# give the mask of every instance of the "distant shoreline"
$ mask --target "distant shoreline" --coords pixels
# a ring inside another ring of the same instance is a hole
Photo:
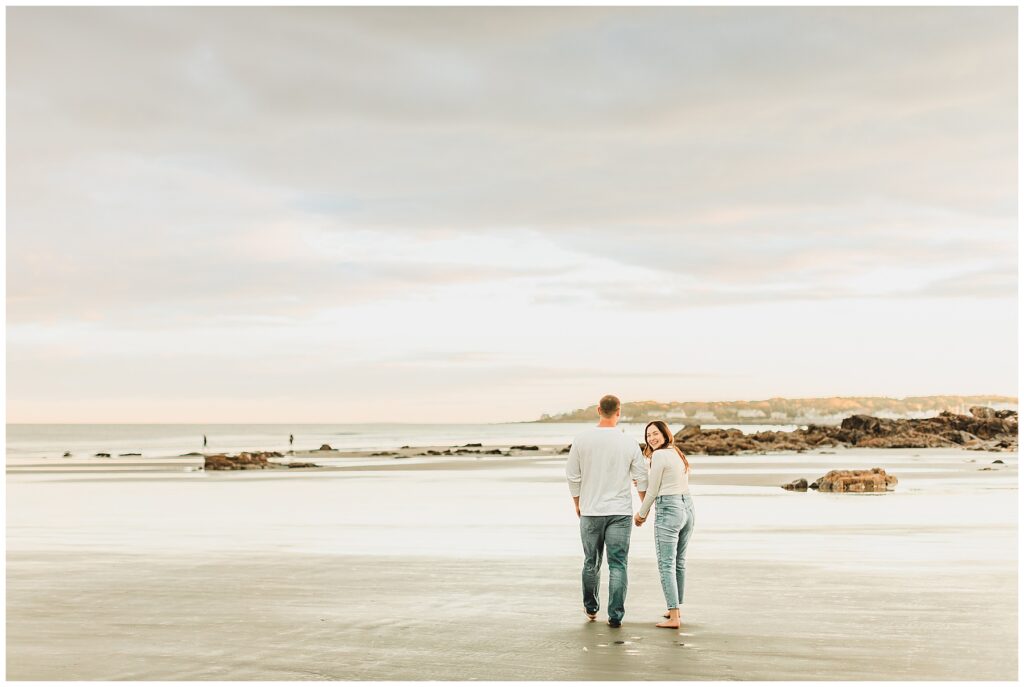
[[[868,415],[888,419],[923,419],[947,411],[963,415],[973,406],[1017,410],[1019,398],[1000,395],[977,395],[963,396],[949,395],[897,398],[881,397],[856,397],[774,398],[752,401],[673,401],[669,402],[647,401],[623,402],[621,409],[621,422],[642,423],[657,419],[684,426],[703,425],[756,425],[760,424],[837,425],[846,417],[853,415]],[[555,415],[544,415],[535,422],[541,423],[581,422],[596,417],[597,407],[593,406]]]

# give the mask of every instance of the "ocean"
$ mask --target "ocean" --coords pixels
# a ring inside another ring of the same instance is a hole
[[[67,452],[77,459],[89,458],[98,453],[107,453],[115,457],[121,454],[138,453],[144,458],[169,458],[192,452],[215,452],[311,450],[326,444],[341,450],[386,450],[409,446],[460,446],[467,443],[480,443],[484,445],[537,444],[570,444],[574,435],[595,423],[503,423],[499,424],[116,424],[7,424],[6,449],[8,465],[28,460],[59,459]],[[791,431],[797,425],[715,425],[722,428],[736,427],[747,433],[765,430]],[[642,441],[644,424],[620,423],[622,430]],[[289,446],[289,435],[294,435],[294,446]],[[203,446],[203,435],[207,437],[207,446]]]

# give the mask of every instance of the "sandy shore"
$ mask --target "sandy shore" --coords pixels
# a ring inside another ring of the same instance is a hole
[[[270,680],[362,679],[536,680],[758,679],[767,680],[1017,679],[1017,456],[953,451],[848,450],[833,452],[696,458],[693,485],[697,514],[681,633],[653,628],[663,605],[653,553],[652,528],[634,529],[626,620],[621,630],[586,622],[580,607],[578,534],[558,455],[426,457],[343,456],[326,469],[142,474],[8,474],[7,577],[7,679]],[[900,476],[898,492],[876,496],[784,492],[777,485],[796,477],[816,477],[832,467],[870,467],[876,464]]]
[[[633,560],[626,620],[620,630],[586,621],[578,607],[578,559],[508,560],[403,559],[353,556],[210,556],[200,560],[116,555],[14,555],[8,558],[8,679],[267,680],[604,680],[692,679],[807,680],[1016,679],[1016,624],[1015,571],[978,570],[931,574],[928,584],[917,584],[916,576],[828,571],[815,566],[736,561],[693,561],[685,627],[679,632],[654,628],[661,596],[649,560]],[[58,566],[61,576],[47,574]]]

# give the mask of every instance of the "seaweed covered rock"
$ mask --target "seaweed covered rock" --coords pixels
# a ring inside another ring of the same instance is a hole
[[[769,431],[745,434],[740,429],[718,429],[702,430],[700,426],[686,426],[675,435],[676,444],[686,453],[713,455],[730,455],[743,452],[800,451],[837,445],[861,448],[942,448],[947,447],[994,451],[1017,450],[1018,415],[1016,411],[974,407],[969,416],[944,412],[935,417],[919,419],[894,419],[857,415],[845,418],[838,427],[812,425],[789,432]]]
[[[876,467],[870,470],[832,470],[816,481],[817,489],[823,492],[850,493],[883,492],[895,490],[898,480],[895,476],[887,474],[884,469]]]
[[[204,464],[205,470],[236,470],[263,469],[283,467],[279,463],[270,463],[269,458],[282,456],[277,452],[243,452],[236,455],[218,454],[205,456]]]

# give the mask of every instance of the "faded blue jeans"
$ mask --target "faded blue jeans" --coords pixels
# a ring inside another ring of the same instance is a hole
[[[587,613],[596,613],[599,609],[598,591],[603,553],[607,550],[609,573],[608,618],[614,621],[621,621],[624,615],[624,602],[627,589],[627,564],[629,545],[633,523],[631,515],[612,515],[608,516],[580,516],[580,529],[585,558],[582,574],[583,600]]]
[[[658,565],[663,590],[668,610],[678,608],[683,600],[687,546],[694,527],[694,513],[692,497],[688,494],[659,496],[656,500],[655,537]]]

